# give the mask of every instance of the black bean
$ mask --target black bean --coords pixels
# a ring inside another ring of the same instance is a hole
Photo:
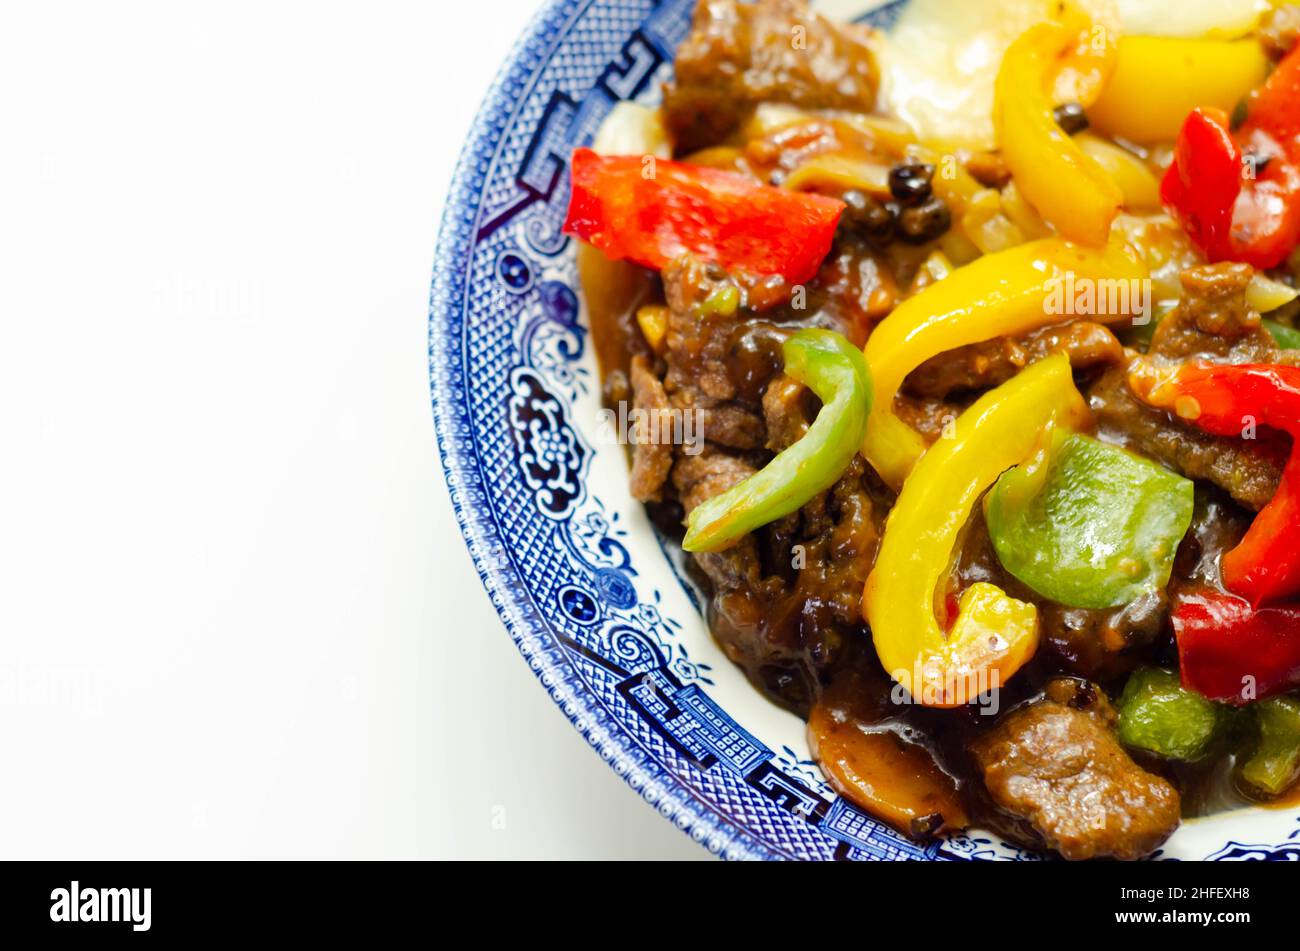
[[[921,205],[903,209],[899,216],[898,229],[900,239],[908,243],[922,244],[942,236],[951,226],[951,214],[947,205],[940,199],[932,198]]]
[[[875,248],[883,248],[893,240],[895,233],[896,213],[870,196],[852,189],[841,196],[847,205],[840,224],[841,233],[854,237]]]
[[[905,204],[920,204],[931,196],[931,183],[935,169],[932,164],[913,161],[906,161],[891,167],[888,179],[891,193],[895,199]]]
[[[1055,121],[1062,129],[1067,134],[1072,136],[1089,128],[1089,121],[1083,108],[1078,102],[1061,104],[1053,112]]]

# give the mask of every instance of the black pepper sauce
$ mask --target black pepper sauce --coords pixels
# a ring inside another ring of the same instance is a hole
[[[602,252],[581,243],[577,249],[577,269],[588,318],[606,405],[611,405],[628,398],[627,377],[633,355],[649,353],[649,348],[636,321],[637,310],[646,304],[663,303],[657,274],[624,261],[611,261]]]

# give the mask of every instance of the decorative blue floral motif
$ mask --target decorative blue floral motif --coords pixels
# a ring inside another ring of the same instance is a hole
[[[570,400],[587,393],[588,369],[575,362],[582,358],[584,350],[583,336],[585,331],[581,328],[546,320],[535,320],[527,325],[520,349],[527,354],[529,364],[545,375],[547,379],[558,386]]]
[[[628,575],[619,570],[610,568],[597,569],[595,576],[596,589],[614,609],[627,610],[636,605],[636,590]]]
[[[816,763],[810,759],[801,757],[788,746],[782,746],[774,760],[787,775],[799,779],[812,789],[829,798],[833,797],[834,793],[830,785],[825,779]]]
[[[1207,860],[1228,861],[1278,861],[1295,862],[1300,861],[1300,828],[1291,833],[1286,842],[1276,845],[1243,844],[1232,840],[1221,848],[1207,856]]]
[[[566,285],[558,281],[549,280],[542,283],[538,289],[544,315],[550,320],[564,327],[576,327],[579,315],[579,305],[575,293]],[[576,353],[570,357],[575,360],[582,354]]]
[[[1042,861],[1049,858],[1042,853],[1032,850],[1027,850],[1007,842],[990,838],[957,834],[949,837],[935,844],[933,857],[966,861],[982,860],[987,861]]]
[[[503,285],[511,291],[519,294],[531,286],[533,278],[531,268],[523,256],[514,251],[507,251],[499,256],[497,263],[497,274]]]
[[[600,499],[592,498],[590,510],[573,518],[568,524],[562,540],[577,560],[594,569],[615,568],[629,577],[637,574],[632,567],[627,549],[620,540],[628,534],[622,527],[617,512],[608,520],[604,513],[604,506]],[[616,606],[631,608],[635,601]],[[610,580],[609,585],[616,583]]]
[[[582,493],[583,466],[588,453],[565,420],[560,402],[544,389],[536,374],[522,367],[511,373],[510,424],[516,447],[519,468],[527,485],[533,490],[540,509],[547,517],[557,519],[568,517]]]

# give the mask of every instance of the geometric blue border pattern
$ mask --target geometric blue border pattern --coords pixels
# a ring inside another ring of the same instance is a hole
[[[712,670],[691,658],[677,634],[680,624],[660,610],[661,594],[639,576],[624,545],[625,529],[585,484],[593,449],[572,422],[571,406],[598,386],[586,368],[586,330],[580,323],[572,249],[560,230],[568,192],[567,159],[573,146],[587,143],[615,101],[653,98],[670,70],[672,52],[687,32],[693,0],[553,0],[534,18],[485,98],[458,164],[439,234],[430,302],[429,363],[438,446],[454,509],[478,573],[513,640],[549,693],[595,750],[663,815],[715,854],[731,859],[1038,859],[1038,855],[985,839],[960,837],[922,847],[882,826],[831,792],[822,779],[788,750],[774,752],[750,734],[709,697]],[[1229,844],[1230,857],[1266,857],[1270,848]],[[878,10],[873,22],[888,23],[902,1]],[[1296,857],[1295,843],[1277,850],[1279,859]]]

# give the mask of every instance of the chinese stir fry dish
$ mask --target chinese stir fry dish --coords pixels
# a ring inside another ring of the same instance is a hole
[[[1146,857],[1186,818],[1293,799],[1300,766],[1300,414],[1300,46],[1300,7],[1265,2],[1167,3],[914,0],[890,34],[828,21],[797,0],[701,0],[658,110],[619,103],[593,142],[572,155],[569,217],[608,406],[630,408],[630,489],[662,530],[677,537],[708,600],[708,625],[720,646],[766,697],[806,718],[812,754],[835,790],[871,815],[918,840],[974,827],[1072,859]]]

